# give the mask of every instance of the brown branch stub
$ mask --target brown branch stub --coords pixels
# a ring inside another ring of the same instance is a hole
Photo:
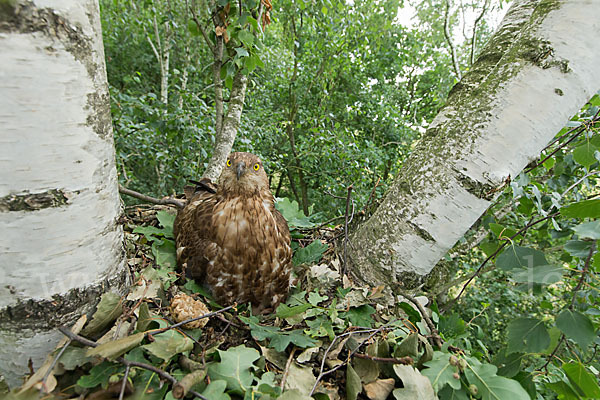
[[[126,188],[119,184],[119,191],[120,193],[151,203],[161,205],[171,205],[175,206],[179,208],[183,208],[186,203],[185,201],[169,197],[161,199],[157,199],[150,196],[145,195],[130,189]]]
[[[174,398],[180,399],[186,396],[186,395],[194,385],[201,382],[205,378],[206,374],[206,370],[202,369],[194,371],[187,375],[174,385],[172,392]]]
[[[353,355],[358,358],[365,359],[381,363],[393,364],[412,365],[414,364],[414,360],[412,357],[408,356],[397,358],[380,357],[372,356],[367,354],[357,353]]]

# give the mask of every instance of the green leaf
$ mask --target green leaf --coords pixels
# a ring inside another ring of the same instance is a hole
[[[237,47],[236,49],[235,47],[236,54],[237,52],[237,57],[248,57],[249,55],[248,51],[243,47]]]
[[[160,266],[170,269],[175,269],[177,262],[176,258],[175,241],[167,239],[164,239],[158,242],[154,242],[152,246],[152,252],[155,258],[155,262]]]
[[[187,281],[183,286],[184,288],[188,290],[192,293],[195,294],[199,294],[209,299],[212,299],[212,296],[210,292],[204,287],[198,284],[198,283],[191,279],[187,279]]]
[[[402,309],[407,315],[410,321],[415,324],[421,321],[422,318],[420,313],[410,304],[404,301],[398,304],[398,307]]]
[[[508,227],[495,223],[490,223],[489,226],[490,230],[499,238],[509,238],[516,234],[517,232],[515,229]]]
[[[463,334],[466,330],[466,323],[457,313],[453,313],[449,315],[441,315],[438,328],[440,332],[444,334],[445,337],[450,338],[455,338]]]
[[[448,385],[454,389],[459,390],[461,386],[461,380],[454,377],[454,373],[458,371],[458,367],[454,366],[449,363],[451,354],[438,351],[434,352],[433,360],[423,363],[428,368],[421,371],[423,375],[428,377],[434,390],[437,392],[446,385]]]
[[[119,295],[111,292],[108,292],[103,294],[95,312],[93,315],[92,319],[83,330],[82,333],[85,336],[91,336],[98,333],[119,317],[122,313],[122,303]]]
[[[580,400],[581,398],[573,388],[567,382],[561,381],[557,381],[559,382],[547,383],[546,382],[546,386],[558,394],[561,400]]]
[[[227,381],[223,380],[212,380],[210,384],[205,388],[202,394],[205,398],[213,400],[230,400],[230,396],[225,393],[227,386]]]
[[[184,335],[174,330],[170,330],[153,336],[155,342],[142,346],[142,347],[153,355],[166,361],[168,361],[175,355],[191,350],[193,347],[193,341]]]
[[[589,241],[577,240],[571,240],[566,243],[564,247],[567,252],[573,256],[582,258],[587,257],[592,246],[593,242]]]
[[[140,332],[145,332],[152,321],[152,317],[150,313],[148,303],[144,302],[140,305],[139,310],[139,315],[137,321],[136,329]]]
[[[544,255],[541,251],[516,245],[510,245],[497,256],[496,265],[504,271],[508,271],[517,268],[521,268],[534,267],[542,265],[547,265],[549,264]]]
[[[263,326],[258,324],[258,318],[254,316],[245,317],[239,315],[239,319],[250,327],[252,337],[257,340],[261,341],[267,339],[269,340],[269,346],[280,352],[284,351],[290,343],[302,348],[313,347],[316,343],[314,340],[304,334],[302,330],[282,331],[279,328],[271,326]]]
[[[360,378],[353,368],[351,364],[347,364],[346,373],[346,398],[349,400],[356,400],[359,394],[362,390],[362,384]]]
[[[593,154],[599,149],[588,142],[578,147],[573,150],[573,160],[579,164],[585,167],[589,170],[589,167],[593,164],[598,161]]]
[[[253,363],[261,357],[257,350],[240,345],[232,348],[225,351],[221,350],[217,350],[221,361],[209,366],[208,371],[211,380],[223,380],[227,382],[227,388],[234,393],[242,396],[251,386],[254,379],[254,375],[251,371],[257,368]]]
[[[446,400],[469,400],[469,396],[467,394],[466,390],[462,387],[457,390],[449,386],[445,386],[443,389],[438,392],[439,398]]]
[[[139,344],[144,338],[145,334],[141,332],[117,340],[111,341],[101,344],[97,347],[88,349],[87,354],[89,356],[98,356],[112,360],[128,351]]]
[[[473,358],[469,358],[465,371],[465,375],[470,383],[477,386],[479,395],[481,395],[482,400],[495,400],[500,399],[523,400],[530,400],[530,396],[517,381],[496,375],[497,368],[491,364],[483,364]]]
[[[87,356],[87,348],[84,348],[69,346],[64,352],[60,358],[59,362],[65,370],[73,370],[78,367],[83,365],[93,360],[93,359]]]
[[[408,399],[431,400],[436,400],[434,389],[429,380],[420,372],[411,366],[405,365],[399,365],[397,364],[393,366],[394,371],[403,384],[403,388],[394,389],[393,394],[396,399]]]
[[[165,211],[158,211],[156,216],[160,224],[164,229],[164,235],[170,238],[174,238],[173,233],[173,227],[176,216],[175,214],[172,214]]]
[[[296,228],[309,228],[315,226],[315,223],[311,222],[309,218],[299,209],[299,205],[295,200],[291,201],[287,198],[277,198],[275,205],[287,221],[290,227]]]
[[[590,343],[596,338],[594,327],[589,317],[577,311],[565,309],[556,317],[556,325],[568,338],[572,339],[576,342],[585,350]]]
[[[88,374],[80,377],[77,382],[77,385],[84,388],[92,388],[101,385],[106,388],[110,376],[115,374],[125,369],[123,365],[114,363],[107,361],[103,361],[103,362],[95,366],[90,370]]]
[[[524,356],[522,353],[516,353],[506,354],[506,349],[501,349],[494,360],[494,365],[498,366],[498,375],[504,376],[508,378],[512,378],[519,373],[521,366],[521,362]]]
[[[517,318],[509,323],[508,328],[508,342],[507,351],[509,354],[515,352],[533,353],[540,352],[549,346],[550,337],[542,321],[535,318]]]
[[[312,305],[308,303],[291,307],[290,307],[285,304],[281,303],[276,310],[276,316],[283,319],[291,317],[302,313],[312,307]]]
[[[293,257],[293,261],[294,265],[310,264],[318,262],[321,258],[323,254],[327,249],[328,245],[322,242],[318,239],[317,239],[307,246],[303,248],[298,249],[295,253]]]
[[[600,239],[600,220],[583,223],[574,227],[573,229],[579,237],[583,239],[587,238],[596,240]]]
[[[600,218],[600,199],[591,199],[571,204],[560,209],[560,214],[568,218]]]
[[[559,265],[540,265],[535,267],[512,271],[512,277],[516,283],[535,283],[547,285],[561,281],[565,271],[563,267]]]
[[[418,333],[411,333],[406,337],[399,343],[394,351],[394,356],[398,358],[407,356],[411,356],[415,357],[419,354],[418,347],[419,342],[418,337]]]
[[[587,370],[584,365],[579,362],[572,361],[566,364],[563,364],[562,368],[565,372],[571,383],[583,393],[585,397],[595,399],[600,398],[600,389],[596,377]]]
[[[159,228],[152,226],[138,226],[134,228],[133,233],[139,233],[143,234],[148,242],[160,240],[160,237],[164,236],[166,232],[164,229]]]
[[[344,319],[348,319],[353,326],[367,327],[370,328],[373,322],[372,314],[374,314],[376,310],[372,306],[368,305],[364,305],[357,307],[353,307],[347,312],[341,314],[340,316]]]

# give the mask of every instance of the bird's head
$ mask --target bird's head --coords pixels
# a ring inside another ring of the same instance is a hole
[[[254,195],[258,192],[269,191],[269,186],[268,179],[263,167],[262,161],[254,154],[242,152],[236,152],[230,154],[219,178],[219,189],[222,189],[221,193],[226,193],[233,196],[240,195]]]

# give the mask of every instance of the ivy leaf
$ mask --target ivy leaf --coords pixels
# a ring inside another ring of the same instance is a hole
[[[87,326],[83,329],[82,334],[85,336],[91,336],[101,331],[120,316],[122,312],[122,303],[119,295],[111,292],[108,292],[103,294],[95,312],[93,315],[92,319]]]
[[[152,226],[138,226],[134,228],[133,233],[139,233],[143,234],[147,241],[150,242],[160,240],[160,237],[164,236],[165,230]]]
[[[294,265],[311,264],[319,261],[325,251],[329,246],[317,239],[307,246],[303,248],[298,249],[295,253],[293,257],[293,261]]]
[[[279,328],[271,326],[263,326],[258,324],[258,318],[254,316],[244,317],[240,315],[239,319],[250,327],[252,337],[257,340],[261,341],[269,338],[269,346],[279,352],[283,352],[291,342],[292,343],[301,348],[313,347],[316,343],[312,338],[308,337],[300,330],[295,330],[287,332],[281,331]]]
[[[184,335],[174,330],[170,330],[153,336],[155,342],[142,346],[142,347],[153,355],[166,361],[169,361],[174,355],[193,349],[193,341]]]
[[[94,360],[86,355],[87,349],[85,348],[75,347],[69,346],[64,352],[60,358],[59,362],[65,370],[73,370],[78,367],[83,365]]]
[[[165,211],[158,211],[156,216],[160,224],[164,229],[163,232],[164,236],[171,238],[174,238],[173,233],[173,227],[176,216],[175,214],[172,214]]]
[[[584,365],[579,362],[573,361],[563,365],[562,368],[565,372],[571,383],[581,390],[585,397],[588,398],[596,399],[600,398],[600,389],[596,377],[587,370]]]
[[[409,318],[409,321],[415,324],[416,323],[420,322],[422,318],[420,313],[413,307],[414,306],[404,301],[398,304],[398,306],[406,313]]]
[[[227,384],[227,388],[236,394],[243,396],[247,389],[251,387],[254,377],[252,371],[257,368],[253,363],[261,357],[257,350],[240,345],[232,348],[225,351],[221,350],[217,350],[220,356],[221,361],[215,364],[209,365],[208,372],[211,380],[224,380]]]
[[[595,221],[587,222],[574,227],[573,229],[577,234],[581,238],[587,238],[596,240],[600,238],[600,219]]]
[[[432,360],[423,364],[428,368],[421,371],[424,376],[428,377],[434,390],[437,392],[447,384],[455,390],[459,390],[461,386],[461,380],[454,378],[454,374],[459,369],[455,366],[452,366],[449,362],[451,354],[438,351],[435,351]]]
[[[511,399],[512,400],[530,400],[530,396],[518,382],[514,380],[496,375],[497,367],[491,364],[483,364],[473,358],[469,358],[467,367],[465,370],[465,374],[469,382],[478,387],[478,392],[483,400]]]
[[[145,334],[142,332],[119,339],[104,343],[94,348],[90,348],[87,352],[87,356],[98,356],[112,360],[125,353],[139,344],[144,338]]]
[[[532,353],[540,352],[548,347],[550,341],[550,337],[542,321],[535,318],[519,318],[510,322],[508,326],[508,340],[507,353],[519,352]]]
[[[353,307],[347,312],[341,314],[342,318],[348,319],[353,326],[358,326],[371,328],[373,321],[371,316],[376,310],[371,306],[366,304],[358,307]]]
[[[106,386],[110,377],[118,372],[125,369],[124,365],[114,363],[107,361],[103,361],[103,362],[95,366],[89,371],[88,375],[81,376],[77,381],[77,385],[83,388],[93,388],[99,385]]]
[[[534,267],[549,264],[544,255],[541,251],[516,245],[510,245],[497,256],[496,265],[504,271],[509,271],[513,269],[520,268]]]
[[[565,308],[556,318],[556,326],[568,337],[572,339],[576,342],[585,350],[590,343],[596,338],[594,327],[589,317],[577,311],[573,311]]]
[[[600,218],[600,199],[592,199],[590,200],[586,200],[572,204],[571,204],[560,209],[560,213],[564,216],[568,218]]]
[[[579,164],[585,167],[589,170],[589,167],[597,161],[594,154],[599,149],[588,142],[578,147],[573,150],[573,160]]]

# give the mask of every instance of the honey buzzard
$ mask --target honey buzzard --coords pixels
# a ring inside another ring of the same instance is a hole
[[[255,312],[270,312],[286,298],[289,287],[292,254],[289,230],[286,220],[274,206],[274,198],[270,191],[268,180],[261,159],[250,153],[237,152],[230,155],[220,176],[217,189],[206,179],[193,190],[185,192],[189,202],[179,211],[174,223],[178,265],[192,278],[208,285],[218,303],[225,304],[251,302]]]

